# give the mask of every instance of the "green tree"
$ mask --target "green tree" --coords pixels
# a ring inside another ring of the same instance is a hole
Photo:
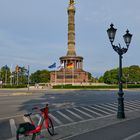
[[[0,79],[2,82],[3,83],[6,85],[7,84],[10,82],[10,77],[11,73],[10,72],[10,68],[6,65],[2,67],[0,73],[0,78],[2,79]]]
[[[14,81],[13,84],[22,85],[23,84],[27,84],[28,80],[27,77],[28,79],[28,71],[24,66],[22,67],[19,66],[18,70],[13,71],[12,73],[13,81]]]
[[[31,83],[46,83],[50,81],[50,72],[47,70],[38,70],[34,73],[32,73],[30,77]]]
[[[98,83],[98,78],[97,77],[93,77],[91,73],[88,72],[88,76],[89,82],[94,83]]]
[[[111,84],[111,75],[110,71],[106,71],[104,74],[103,78],[105,83]]]
[[[27,84],[28,78],[27,80],[28,76],[28,70],[24,67],[19,67],[19,84]]]
[[[129,69],[129,82],[134,83],[140,82],[140,67],[136,65],[132,65],[134,66],[130,66]]]
[[[102,76],[98,78],[100,79],[99,80],[98,79],[99,83],[104,83],[104,77]]]
[[[123,75],[122,80],[124,84],[126,82],[131,83],[140,83],[140,67],[136,65],[133,65],[129,67],[125,67],[121,70],[123,71]],[[118,82],[119,73],[119,69],[117,68],[118,69],[114,69],[106,71],[102,77],[100,79],[106,83],[109,84],[117,84]]]

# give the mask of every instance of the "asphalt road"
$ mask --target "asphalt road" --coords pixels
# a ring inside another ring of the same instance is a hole
[[[15,91],[13,90],[12,92],[8,91],[0,91],[0,128],[1,132],[0,136],[0,140],[5,140],[8,136],[9,138],[13,136],[14,136],[14,134],[10,134],[13,128],[16,130],[16,126],[17,127],[19,123],[23,122],[23,114],[31,111],[32,107],[37,106],[43,106],[47,103],[49,103],[50,107],[51,116],[53,117],[54,124],[57,128],[58,127],[64,126],[68,124],[72,124],[76,122],[79,122],[87,120],[100,118],[116,114],[117,110],[117,91],[103,91],[79,90],[81,91],[73,90],[69,91],[63,90],[49,90],[41,92],[39,91],[35,91],[34,93],[30,94],[24,94],[26,95],[20,94],[25,92],[24,90],[20,91]],[[140,95],[139,91],[125,91],[125,110],[127,111],[140,110]],[[117,126],[112,129],[111,128],[112,132],[114,128],[115,132],[117,128]],[[108,132],[100,131],[104,134]],[[7,96],[3,96],[4,93]],[[139,120],[137,120],[137,123],[139,123]],[[132,128],[135,130],[133,126]],[[15,93],[17,94],[12,94]],[[98,135],[98,130],[97,133]]]
[[[37,93],[37,92],[30,95],[10,96],[0,96],[0,119],[3,118],[4,118],[17,115],[22,115],[23,113],[31,111],[31,108],[34,106],[39,105],[37,106],[42,106],[47,103],[49,103],[51,111],[52,110],[54,110],[71,107],[78,106],[90,105],[104,103],[116,102],[117,100],[117,91],[88,91],[90,90],[83,91],[85,90],[79,91],[49,91],[49,90],[43,93]],[[140,99],[140,96],[139,91],[125,91],[125,95],[124,97],[126,101],[129,100],[135,100]],[[2,91],[0,91],[0,92],[4,92]]]

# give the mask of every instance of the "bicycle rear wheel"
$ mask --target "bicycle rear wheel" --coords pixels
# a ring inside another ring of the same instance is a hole
[[[52,121],[50,117],[48,119],[48,131],[51,136],[55,135],[54,134],[54,129]]]
[[[28,122],[23,123],[19,124],[19,126],[17,130],[17,132],[16,139],[19,140],[35,140],[36,136],[36,134],[34,133],[30,134],[26,133],[28,132],[35,129],[35,126],[32,124]]]
[[[36,134],[27,135],[21,134],[17,132],[16,140],[35,140],[36,136]]]

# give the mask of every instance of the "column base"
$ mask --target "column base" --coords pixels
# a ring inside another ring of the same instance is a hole
[[[118,100],[118,107],[117,118],[122,119],[126,118],[125,117],[124,106],[124,98],[123,97],[119,97]]]

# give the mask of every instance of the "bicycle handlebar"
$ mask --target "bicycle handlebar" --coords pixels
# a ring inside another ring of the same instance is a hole
[[[39,107],[36,107],[32,108],[32,110],[36,110],[40,108]]]
[[[46,104],[46,107],[41,108],[37,107],[37,106],[32,108],[32,110],[37,110],[41,111],[47,107],[48,107],[48,104]]]
[[[43,112],[44,112],[47,107],[48,109],[48,104],[46,104],[46,106],[42,108],[37,107],[37,106],[32,108],[32,110],[37,110]],[[34,114],[32,113],[28,113],[23,115],[26,117],[30,117],[30,115]]]

